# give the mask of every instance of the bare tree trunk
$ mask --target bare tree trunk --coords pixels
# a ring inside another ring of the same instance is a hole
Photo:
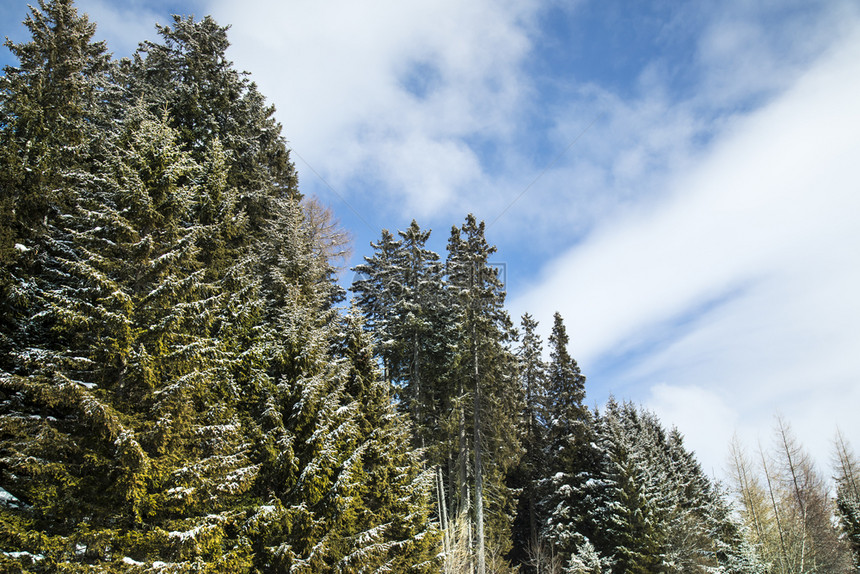
[[[535,486],[533,482],[533,474],[535,471],[535,434],[536,420],[533,393],[533,377],[530,371],[526,375],[526,403],[528,411],[528,423],[526,436],[528,472],[526,485],[527,491],[527,500],[529,520],[529,540],[538,540],[537,522],[536,500]],[[537,569],[537,574],[541,574],[539,565]]]
[[[807,524],[808,506],[800,484],[799,472],[801,466],[809,467],[809,462],[805,461],[791,435],[788,426],[780,416],[777,421],[779,437],[785,458],[785,462],[790,478],[795,500],[801,516],[801,547],[799,573],[804,571],[807,547]]]
[[[457,480],[454,479],[457,472],[455,463],[454,465],[452,448],[447,448],[448,465],[447,468],[449,481],[447,481],[448,489],[448,497],[449,509],[448,514],[452,520],[458,515],[458,508],[456,504],[457,484]]]
[[[860,500],[860,485],[858,485],[858,475],[860,475],[860,468],[857,468],[857,462],[856,457],[846,442],[840,430],[837,430],[836,446],[841,472],[841,478],[853,496],[854,500]]]
[[[473,413],[474,435],[474,462],[475,484],[475,497],[476,511],[475,516],[477,544],[477,574],[486,574],[483,508],[483,486],[482,451],[480,426],[481,396],[477,344],[474,339],[475,329],[473,321],[472,332],[472,351],[474,367],[474,398]]]
[[[787,572],[786,564],[787,556],[787,552],[785,544],[783,529],[781,522],[779,511],[774,492],[770,473],[768,469],[764,452],[760,445],[759,449],[762,461],[763,468],[768,485],[768,489],[772,504],[777,524],[777,528],[779,535],[781,550],[780,565],[780,571],[784,573]]]
[[[416,399],[415,415],[417,423],[417,430],[421,438],[421,446],[424,447],[425,424],[424,417],[424,403],[419,372],[419,357],[417,337],[413,332],[412,343],[412,350],[411,373],[412,383],[415,390],[415,401]]]
[[[467,464],[467,460],[468,454],[467,449],[466,426],[465,401],[465,392],[463,384],[461,379],[459,391],[459,449],[458,460],[459,474],[458,479],[460,491],[460,511],[467,511],[469,507],[468,501]]]
[[[473,545],[471,520],[469,518],[471,507],[469,486],[467,480],[468,448],[466,433],[465,392],[463,382],[461,377],[460,384],[459,429],[459,454],[458,458],[459,472],[460,500],[460,507],[458,515],[460,520],[464,520],[467,524],[468,546],[470,558]]]

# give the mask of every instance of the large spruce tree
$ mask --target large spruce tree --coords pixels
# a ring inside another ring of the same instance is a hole
[[[343,319],[335,306],[343,297],[313,203],[302,202],[280,130],[257,90],[224,59],[227,32],[210,20],[176,19],[174,28],[161,28],[165,44],[150,43],[120,73],[100,44],[89,43],[95,28],[65,0],[42,2],[27,22],[33,41],[11,46],[22,66],[5,70],[0,107],[3,148],[0,165],[4,212],[2,357],[0,383],[0,566],[7,571],[323,572],[433,569],[436,539],[427,517],[432,472],[422,472],[420,457],[409,445],[409,427],[394,411],[390,389],[376,370],[368,341],[353,314]]]
[[[553,317],[553,325],[549,339],[550,359],[547,370],[547,431],[541,487],[542,491],[542,506],[546,526],[544,534],[550,547],[550,554],[562,557],[569,556],[583,539],[591,536],[586,518],[590,511],[585,493],[588,478],[594,471],[596,464],[596,455],[593,448],[595,427],[590,411],[584,406],[585,390],[585,377],[568,350],[569,338],[561,315],[557,311]]]
[[[24,22],[31,35],[31,41],[18,44],[7,41],[5,45],[19,61],[18,66],[7,66],[0,80],[0,265],[0,326],[0,361],[7,370],[14,367],[7,361],[27,345],[20,329],[40,305],[39,282],[35,277],[46,262],[57,254],[46,246],[70,211],[74,210],[90,179],[90,170],[101,145],[101,129],[108,123],[102,98],[112,93],[106,83],[111,63],[104,44],[91,41],[96,27],[76,11],[71,0],[50,2],[41,1]]]
[[[376,348],[382,359],[385,371],[395,387],[402,410],[408,413],[416,428],[416,444],[428,450],[428,456],[433,464],[439,463],[439,453],[435,445],[439,442],[440,425],[450,405],[450,395],[445,387],[451,354],[450,343],[451,328],[447,312],[448,304],[439,256],[426,247],[431,231],[422,231],[414,220],[406,231],[398,231],[399,240],[385,229],[378,243],[370,243],[375,253],[353,269],[357,274],[351,290],[357,295],[357,303],[370,325]]]

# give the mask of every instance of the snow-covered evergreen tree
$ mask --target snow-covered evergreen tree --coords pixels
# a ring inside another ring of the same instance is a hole
[[[343,354],[350,364],[347,386],[348,394],[360,405],[364,473],[361,480],[362,510],[357,517],[359,532],[355,534],[351,560],[367,572],[392,571],[433,571],[437,568],[438,535],[429,518],[431,488],[435,478],[435,472],[425,465],[420,451],[411,449],[412,429],[405,415],[396,413],[390,396],[391,388],[381,377],[372,351],[372,344],[363,329],[362,320],[357,309],[353,308],[345,320]],[[372,555],[379,556],[374,562],[368,558]]]
[[[260,261],[266,275],[261,288],[267,300],[258,353],[269,357],[259,396],[262,468],[256,491],[276,497],[278,513],[267,517],[261,536],[268,541],[258,555],[261,564],[297,572],[321,572],[340,569],[372,572],[388,564],[406,564],[419,570],[431,567],[431,549],[436,544],[432,532],[427,532],[428,497],[433,475],[420,472],[420,457],[409,448],[409,426],[395,414],[388,384],[378,375],[369,340],[355,311],[349,314],[342,326],[332,302],[332,291],[338,289],[330,280],[328,263],[313,246],[304,211],[295,197],[283,202],[284,215],[276,220]]]
[[[446,296],[439,256],[425,246],[431,231],[423,231],[415,221],[404,231],[398,231],[399,240],[385,229],[379,242],[370,244],[376,252],[355,268],[357,278],[352,287],[358,303],[369,323],[386,372],[395,387],[401,407],[415,424],[416,444],[426,448],[433,464],[439,463],[434,444],[439,440],[440,422],[449,404],[449,394],[444,387],[450,354],[448,343],[451,329],[446,317]]]
[[[356,296],[356,303],[363,313],[367,326],[373,335],[376,351],[382,359],[384,378],[393,384],[396,378],[393,371],[400,371],[397,348],[399,343],[394,337],[397,327],[395,307],[402,294],[402,270],[398,265],[398,254],[402,244],[387,230],[383,230],[379,242],[369,244],[374,251],[373,256],[365,256],[365,262],[353,268],[356,278],[350,288]]]
[[[614,572],[660,572],[663,561],[662,551],[665,547],[665,497],[658,490],[665,472],[664,468],[649,468],[650,449],[656,448],[655,437],[643,423],[638,410],[630,404],[619,405],[610,400],[600,422],[599,444],[604,455],[600,468],[600,477],[604,490],[602,504],[599,508],[598,521],[594,529],[597,548],[611,560]]]
[[[581,544],[578,545],[577,550],[571,557],[567,566],[565,572],[571,574],[600,574],[608,570],[607,561],[601,558],[594,547],[588,540],[584,540]]]
[[[860,461],[840,432],[837,436],[835,443],[836,454],[835,459],[837,491],[836,505],[842,528],[846,539],[851,549],[855,568],[860,568]]]
[[[278,129],[254,90],[223,61],[222,29],[207,19],[202,25],[178,19],[199,53],[194,65],[221,62],[210,85],[195,74],[168,73],[161,93],[191,94],[198,90],[227,90],[219,108],[163,108],[140,96],[108,103],[111,113],[122,110],[122,121],[80,120],[82,154],[39,141],[50,161],[40,164],[57,192],[40,204],[31,197],[45,182],[16,179],[22,156],[3,154],[1,170],[10,213],[30,213],[3,231],[20,245],[5,270],[4,302],[13,312],[3,317],[0,391],[0,567],[15,571],[220,572],[432,570],[436,543],[427,515],[433,474],[422,472],[420,457],[409,445],[409,426],[395,414],[389,390],[375,370],[370,347],[354,314],[342,321],[335,305],[344,293],[333,280],[332,254],[316,211],[300,202]],[[63,32],[87,40],[93,29],[66,1],[43,3],[32,19],[33,44],[27,44],[28,74],[42,82],[66,82],[63,73],[46,75],[34,53],[53,50]],[[15,142],[26,83],[3,80],[3,141]],[[153,81],[140,58],[119,77],[134,89]],[[83,50],[68,50],[69,69],[87,79],[77,59]],[[153,68],[168,72],[169,58],[147,60]],[[119,97],[120,87],[95,90],[102,97]],[[96,59],[104,49],[84,47],[83,52]],[[229,94],[239,85],[238,105]],[[45,130],[32,138],[50,138]]]
[[[170,110],[170,125],[178,131],[193,159],[202,164],[214,141],[218,140],[230,159],[226,183],[239,191],[242,210],[248,215],[252,224],[251,232],[261,229],[260,223],[268,218],[273,206],[270,202],[282,195],[298,193],[297,176],[278,123],[273,119],[274,107],[267,103],[247,74],[237,71],[225,55],[229,44],[226,26],[221,26],[209,16],[197,21],[192,17],[174,16],[173,26],[157,26],[162,42],[144,41],[129,67],[129,97],[131,101],[143,100],[154,114],[166,108]]]
[[[556,553],[566,560],[583,541],[593,535],[587,517],[590,511],[591,494],[586,489],[592,485],[587,481],[596,473],[597,456],[594,450],[594,425],[590,411],[583,404],[585,396],[585,377],[568,350],[569,339],[561,314],[555,313],[550,339],[550,361],[547,371],[547,436],[545,444],[545,461],[540,489],[543,494],[544,535]]]
[[[676,430],[666,431],[656,416],[629,403],[619,404],[611,399],[603,412],[597,416],[597,442],[601,458],[597,474],[587,484],[585,490],[592,511],[587,520],[590,539],[609,572],[754,572],[763,569],[753,549],[745,545],[724,493],[703,472],[691,453],[684,447],[682,435]]]
[[[422,231],[414,220],[406,230],[397,232],[400,238],[395,254],[400,295],[393,306],[396,319],[392,335],[399,344],[399,359],[394,362],[399,365],[400,399],[407,407],[415,424],[417,444],[423,448],[430,448],[439,435],[440,421],[450,404],[445,374],[450,358],[449,341],[452,329],[446,315],[446,298],[439,255],[425,247],[431,231]],[[440,464],[438,453],[434,452],[432,463]]]
[[[544,571],[548,548],[543,538],[542,526],[544,521],[541,505],[540,479],[545,476],[547,457],[546,443],[548,432],[548,397],[546,365],[542,357],[543,349],[540,337],[536,330],[539,323],[527,312],[521,319],[520,345],[517,351],[519,376],[524,396],[524,409],[522,415],[523,435],[522,440],[524,453],[512,481],[516,488],[523,489],[518,502],[517,515],[513,528],[514,551],[511,558],[531,571],[538,572]]]
[[[54,211],[74,204],[74,197],[67,197],[65,192],[74,187],[75,170],[86,168],[97,148],[100,135],[97,130],[104,127],[109,119],[104,110],[103,99],[112,93],[108,78],[112,63],[104,42],[94,42],[95,26],[85,15],[79,15],[71,0],[41,0],[24,22],[32,37],[30,41],[17,44],[7,40],[5,45],[19,61],[19,66],[7,66],[0,80],[0,162],[3,193],[14,197],[14,218],[19,226],[17,233],[31,233]]]
[[[519,436],[522,395],[516,375],[516,359],[506,344],[513,336],[512,322],[504,308],[505,293],[496,268],[490,265],[489,258],[496,250],[485,241],[484,222],[479,223],[470,213],[461,228],[454,227],[449,240],[446,267],[449,287],[454,303],[452,318],[457,324],[457,367],[453,373],[457,386],[458,437],[457,452],[460,511],[470,508],[468,475],[470,461],[474,488],[475,560],[477,571],[484,574],[488,555],[503,557],[510,548],[510,525],[513,518],[514,500],[505,480],[522,455]],[[494,568],[505,568],[505,562],[500,558]],[[467,428],[472,432],[471,450],[467,438]],[[467,414],[470,410],[472,416],[469,422]]]
[[[99,130],[109,123],[101,99],[113,93],[108,82],[111,61],[102,42],[93,42],[95,27],[84,15],[79,15],[70,0],[42,0],[24,22],[31,35],[31,41],[17,44],[7,41],[5,45],[19,61],[18,66],[7,66],[0,78],[0,264],[0,368],[15,370],[7,360],[26,345],[21,330],[29,317],[38,312],[39,285],[35,277],[46,260],[52,257],[45,246],[48,236],[57,231],[48,229],[74,210],[92,164],[98,154],[102,136]]]

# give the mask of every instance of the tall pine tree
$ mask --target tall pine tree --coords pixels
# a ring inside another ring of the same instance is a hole
[[[540,482],[545,473],[547,459],[548,413],[549,395],[547,385],[547,367],[542,357],[543,349],[541,338],[537,332],[538,322],[527,313],[522,316],[520,345],[518,351],[518,369],[524,400],[524,409],[522,415],[524,453],[515,475],[514,484],[523,491],[519,499],[516,520],[514,524],[514,551],[511,556],[515,562],[521,563],[531,572],[544,572],[551,558],[549,549],[543,537],[544,516],[540,508]]]
[[[457,366],[453,374],[457,382],[458,442],[458,475],[460,512],[470,510],[475,529],[475,562],[477,571],[483,574],[486,570],[488,557],[493,557],[492,569],[507,567],[502,557],[510,550],[510,528],[514,501],[505,481],[521,455],[519,436],[519,418],[522,411],[522,396],[517,382],[515,357],[506,344],[512,337],[512,325],[504,306],[505,293],[496,268],[490,264],[490,257],[496,250],[486,242],[483,222],[479,223],[470,213],[461,228],[453,228],[448,245],[447,271],[449,287],[453,298],[457,331]],[[474,498],[473,507],[469,495],[469,457]],[[471,430],[471,445],[468,440],[467,430]]]
[[[87,182],[89,169],[98,154],[102,135],[99,130],[109,123],[101,99],[113,93],[108,82],[111,61],[102,42],[92,42],[96,27],[83,15],[79,15],[70,0],[42,1],[31,12],[24,23],[31,35],[31,41],[17,44],[7,41],[5,45],[19,61],[18,66],[7,66],[0,80],[0,265],[0,363],[25,345],[20,329],[39,306],[38,282],[35,278],[44,262],[54,257],[45,244],[66,215],[76,207],[81,189]],[[9,370],[13,366],[7,363],[0,366]]]
[[[595,468],[596,458],[592,445],[594,441],[591,413],[583,404],[585,396],[585,377],[568,350],[569,338],[561,315],[556,312],[553,318],[553,325],[549,341],[550,349],[550,360],[547,373],[548,397],[547,418],[546,461],[542,486],[544,494],[544,511],[547,518],[545,534],[554,552],[565,558],[574,552],[583,535],[587,538],[591,536],[585,517],[590,510],[584,503],[588,498],[584,492],[588,478]]]

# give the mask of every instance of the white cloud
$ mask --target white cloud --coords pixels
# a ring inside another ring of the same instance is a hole
[[[582,243],[548,264],[540,281],[511,305],[546,320],[558,308],[565,316],[577,356],[585,371],[611,355],[624,362],[624,354],[653,345],[655,334],[669,339],[626,366],[614,381],[596,382],[646,398],[674,421],[712,466],[719,466],[722,459],[705,437],[732,434],[727,427],[736,417],[742,429],[769,432],[772,414],[779,409],[793,422],[800,438],[824,449],[838,422],[850,437],[860,435],[860,424],[844,403],[849,397],[855,406],[860,375],[860,298],[860,226],[856,225],[860,207],[860,163],[860,27],[856,27],[788,90],[763,109],[730,122],[698,163],[671,176],[670,195],[657,203],[637,207],[601,226]],[[673,331],[678,318],[693,313],[692,321]],[[725,298],[708,313],[699,313],[701,306]],[[716,405],[721,416],[710,414],[707,403]]]
[[[707,102],[730,106],[746,102],[752,98],[787,88],[793,80],[795,73],[807,66],[832,42],[834,37],[847,31],[858,16],[856,3],[839,0],[779,0],[760,2],[731,2],[707,14],[710,23],[705,29],[695,54],[696,67],[704,72],[697,98]]]
[[[690,141],[704,128],[687,104],[672,101],[665,94],[653,93],[631,101],[626,101],[611,93],[596,86],[590,85],[583,88],[569,107],[561,111],[553,131],[553,146],[563,155],[558,162],[520,202],[518,213],[522,229],[526,230],[530,241],[535,232],[542,229],[552,233],[560,227],[584,228],[623,207],[658,194],[666,172],[688,161],[691,150]]]
[[[645,55],[640,73],[624,88],[613,88],[615,83],[625,84],[625,79],[611,78],[602,86],[600,73],[583,81],[574,77],[563,80],[565,97],[547,104],[540,98],[532,111],[552,126],[547,135],[551,154],[563,151],[585,127],[594,122],[578,142],[561,156],[499,225],[507,240],[526,241],[540,253],[567,248],[594,226],[627,210],[646,208],[668,191],[667,179],[685,168],[717,134],[724,134],[734,121],[789,88],[835,39],[847,34],[859,19],[856,5],[850,2],[765,2],[751,4],[742,0],[719,4],[679,6],[671,11]],[[530,164],[512,150],[508,165],[515,166],[496,181],[519,181],[519,188],[495,187],[512,200],[547,164]],[[611,57],[634,57],[629,54],[610,53],[596,67],[611,67]]]
[[[347,196],[354,192],[356,177],[375,184],[375,195],[401,198],[392,205],[418,216],[449,209],[453,190],[470,186],[482,173],[476,152],[462,140],[475,133],[504,137],[515,103],[522,97],[517,75],[519,63],[530,46],[521,24],[532,8],[529,3],[484,1],[465,3],[452,0],[397,3],[380,1],[358,3],[345,1],[280,3],[273,0],[254,0],[240,3],[217,0],[210,4],[217,20],[231,23],[232,56],[240,68],[250,70],[266,95],[275,103],[286,134],[300,154]]]
[[[705,473],[712,476],[721,476],[723,467],[721,458],[724,454],[737,424],[738,415],[722,396],[715,392],[695,385],[683,386],[672,386],[665,384],[658,384],[652,388],[646,404],[663,421],[670,421],[682,430],[687,448],[694,448]]]

